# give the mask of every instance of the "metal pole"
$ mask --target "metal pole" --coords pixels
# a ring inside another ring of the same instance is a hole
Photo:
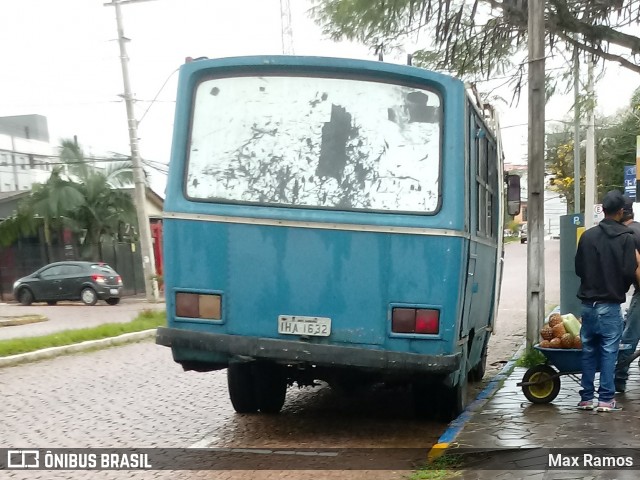
[[[527,345],[531,348],[536,342],[545,316],[544,253],[544,156],[545,134],[544,130],[545,120],[545,25],[544,20],[545,0],[528,1],[528,83],[529,87],[528,100],[528,219],[527,266]]]
[[[584,221],[586,230],[594,225],[595,182],[595,118],[594,114],[595,106],[594,83],[594,73],[593,60],[590,56],[588,63],[588,80],[587,85],[588,107],[588,124],[586,136],[586,155],[585,178],[585,210]]]
[[[640,135],[638,136],[637,136],[636,159],[636,197],[635,201],[636,203],[640,202],[640,179],[638,179],[638,175],[640,175]]]
[[[149,301],[158,301],[158,288],[155,276],[155,260],[152,252],[150,226],[146,206],[146,185],[144,172],[141,163],[138,146],[137,123],[134,114],[134,102],[130,84],[128,66],[128,57],[126,51],[126,38],[124,37],[120,4],[120,0],[115,0],[109,4],[115,7],[119,47],[124,86],[124,96],[127,114],[130,145],[135,187],[135,202],[139,230],[146,296]]]
[[[580,173],[581,169],[580,160],[580,117],[579,94],[579,77],[580,73],[579,56],[579,51],[576,46],[574,49],[574,213],[578,215],[581,211],[581,196]],[[573,37],[577,39],[577,34]]]

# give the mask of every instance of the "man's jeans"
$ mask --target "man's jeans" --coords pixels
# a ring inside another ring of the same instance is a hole
[[[614,372],[617,359],[620,341],[622,335],[623,321],[620,304],[614,303],[582,303],[582,325],[581,329],[582,351],[582,372],[580,396],[582,401],[591,401],[594,397],[594,382],[596,370],[600,366],[600,384],[598,392],[600,402],[612,402],[615,393],[614,380]]]
[[[628,348],[620,349],[618,356],[618,363],[615,370],[615,384],[625,387],[628,376],[629,365],[621,366],[620,364],[629,358],[635,351],[640,339],[640,291],[635,291],[630,303],[626,318],[626,322],[622,336],[621,344]]]

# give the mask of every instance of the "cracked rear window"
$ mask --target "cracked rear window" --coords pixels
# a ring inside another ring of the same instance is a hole
[[[213,201],[350,210],[397,211],[433,213],[438,207],[442,105],[439,96],[434,91],[401,85],[356,79],[303,77],[298,75],[206,79],[198,85],[195,95],[185,190],[188,198]]]

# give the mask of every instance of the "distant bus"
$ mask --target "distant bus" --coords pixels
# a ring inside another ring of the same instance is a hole
[[[317,379],[342,388],[378,382],[402,382],[412,387],[417,413],[452,418],[465,408],[467,379],[479,380],[484,373],[488,342],[497,311],[502,255],[504,176],[499,142],[460,80],[415,67],[360,60],[307,57],[263,56],[191,61],[181,67],[164,216],[165,287],[168,325],[157,332],[157,343],[171,348],[174,360],[186,370],[209,371],[227,368],[230,399],[237,412],[277,412],[282,408],[288,385],[313,385]],[[519,190],[508,203],[514,211],[519,208]]]

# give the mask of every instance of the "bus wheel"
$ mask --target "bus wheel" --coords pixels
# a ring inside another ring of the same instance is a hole
[[[418,419],[431,421],[437,419],[438,414],[441,404],[439,398],[435,395],[438,395],[439,383],[433,380],[427,379],[421,379],[413,382],[411,386],[414,406],[414,414]]]
[[[440,406],[438,414],[441,420],[449,422],[454,419],[463,412],[466,407],[467,401],[467,377],[460,378],[460,379],[458,384],[452,387],[443,386],[443,391],[440,397]]]
[[[254,374],[255,392],[257,407],[262,413],[279,413],[285,401],[287,386],[287,379],[283,368],[277,364],[269,363],[255,364]]]
[[[228,387],[230,399],[234,409],[238,413],[254,413],[258,410],[258,406],[254,386],[254,382],[253,367],[252,363],[244,362],[230,362],[228,366],[227,375]]]
[[[483,347],[480,360],[478,364],[471,369],[468,374],[469,380],[473,382],[478,382],[482,380],[486,371],[487,352],[488,344],[488,337]]]

